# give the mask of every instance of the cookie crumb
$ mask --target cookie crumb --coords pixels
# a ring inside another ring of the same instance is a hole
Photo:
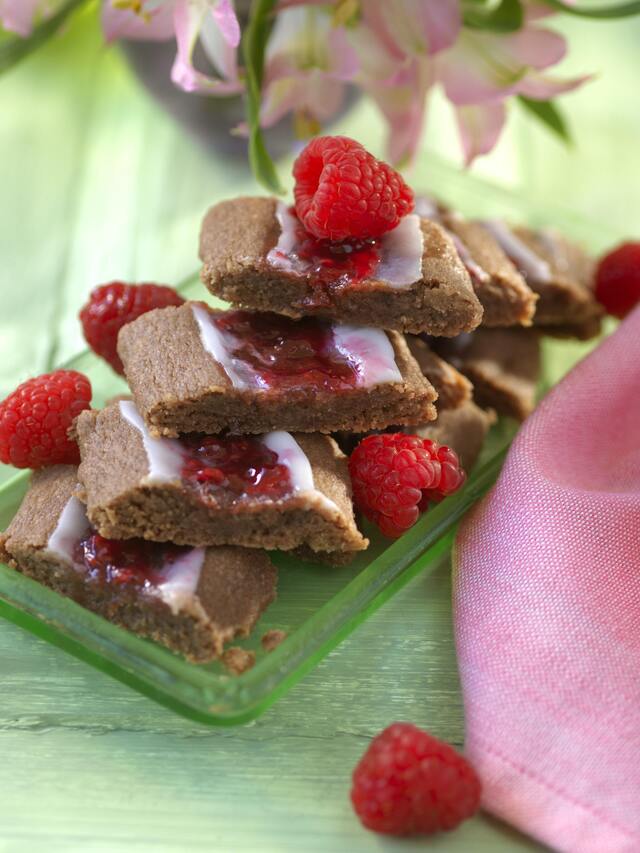
[[[273,629],[266,632],[261,639],[261,644],[264,650],[268,652],[272,651],[287,637],[287,632],[279,629]]]
[[[240,647],[230,647],[222,654],[222,662],[226,669],[232,674],[239,675],[250,669],[255,663],[256,656],[254,652]]]

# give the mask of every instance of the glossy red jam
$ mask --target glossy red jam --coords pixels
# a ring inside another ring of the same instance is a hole
[[[317,239],[307,232],[299,222],[296,231],[296,242],[288,255],[281,255],[291,262],[292,269],[305,275],[313,292],[311,296],[304,299],[305,307],[318,307],[331,304],[332,298],[338,291],[373,277],[382,256],[381,241],[373,238],[338,242]],[[295,211],[292,207],[290,213],[295,216]]]
[[[359,377],[356,367],[335,346],[331,324],[320,320],[308,318],[296,320],[273,314],[230,311],[216,316],[214,322],[221,332],[228,333],[225,342],[232,356],[244,364],[259,378],[263,387],[290,390],[304,388],[332,391],[349,390],[357,385]]]
[[[195,436],[182,439],[185,459],[182,471],[183,483],[192,488],[202,497],[214,499],[218,503],[235,503],[244,499],[261,499],[279,500],[293,491],[288,467],[278,462],[278,456],[255,437],[235,437]]]
[[[103,585],[139,588],[157,586],[165,580],[163,572],[173,563],[191,549],[187,547],[174,545],[170,543],[156,543],[140,539],[122,540],[109,540],[94,532],[89,532],[74,548],[74,563],[84,566],[90,579]]]

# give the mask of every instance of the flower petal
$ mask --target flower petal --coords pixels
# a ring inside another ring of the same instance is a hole
[[[291,7],[279,13],[267,47],[261,114],[261,125],[270,126],[292,110],[303,113],[321,123],[325,122],[339,109],[344,97],[344,82],[352,80],[359,67],[357,55],[350,43],[343,28],[333,26],[330,15],[324,9]]]
[[[159,41],[171,39],[174,34],[174,26],[173,19],[174,5],[173,0],[157,0],[144,3],[141,10],[137,12],[132,9],[115,8],[110,0],[106,0],[102,5],[101,14],[101,24],[107,42],[111,42],[121,38],[136,40],[146,40]]]
[[[455,46],[437,57],[438,74],[449,100],[459,106],[499,100],[519,90],[518,86],[531,69],[540,70],[558,62],[566,53],[566,44],[562,37],[548,30],[529,26],[516,34],[502,35],[492,33],[463,31]]]
[[[548,100],[558,95],[572,91],[592,79],[594,75],[583,75],[579,77],[570,79],[556,79],[532,71],[517,85],[517,93],[536,100]]]
[[[489,153],[498,141],[506,119],[506,111],[503,101],[489,104],[455,107],[455,114],[463,150],[465,165],[469,166],[477,156]]]
[[[241,36],[239,23],[231,0],[219,0],[212,11],[212,15],[222,36],[229,46],[236,48],[239,46]]]
[[[0,0],[0,21],[5,29],[23,37],[28,37],[31,33],[34,21],[38,12],[45,11],[38,8],[49,4],[42,4],[42,0]]]
[[[390,54],[401,60],[407,57],[418,57],[437,53],[451,46],[458,36],[461,26],[461,14],[458,0],[384,0],[362,0],[362,13],[364,23],[384,46]]]
[[[185,91],[216,95],[231,95],[243,91],[243,84],[237,77],[235,71],[235,56],[232,61],[226,51],[228,47],[235,50],[224,37],[216,42],[209,26],[219,27],[212,13],[218,3],[207,0],[175,0],[174,17],[174,24],[178,50],[172,69],[171,76],[174,83]],[[221,79],[212,77],[196,69],[193,64],[193,52],[197,41],[206,24],[207,30],[207,43],[208,51],[215,67],[223,73],[227,70],[233,69],[231,76]],[[220,46],[224,44],[224,52]]]
[[[387,143],[387,151],[390,161],[396,164],[412,159],[415,155],[424,125],[427,94],[433,82],[433,77],[430,64],[426,61],[417,59],[412,61],[404,76],[404,86],[381,86],[363,81],[362,86],[371,96],[385,117],[389,128]]]

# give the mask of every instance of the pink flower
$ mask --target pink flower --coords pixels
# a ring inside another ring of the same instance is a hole
[[[525,26],[515,33],[501,34],[478,30],[464,30],[453,47],[439,55],[436,61],[436,74],[455,110],[466,164],[470,164],[475,157],[491,150],[499,138],[506,116],[504,102],[510,96],[523,95],[533,99],[545,100],[576,88],[589,78],[585,76],[567,80],[559,80],[549,77],[541,72],[560,61],[566,54],[566,43],[561,36],[547,29],[530,25],[528,16]]]
[[[384,4],[377,0],[362,0],[362,20],[355,26],[347,30],[349,40],[356,52],[360,66],[355,80],[374,100],[387,120],[390,130],[387,148],[391,160],[395,163],[412,158],[416,151],[422,133],[428,92],[434,81],[432,57],[455,43],[461,28],[460,8],[457,0],[385,0]]]
[[[56,11],[56,2],[52,0],[0,0],[0,21],[5,29],[23,37],[27,37],[31,34],[34,23],[39,18],[47,18]]]
[[[357,57],[346,36],[344,28],[333,26],[330,12],[312,5],[304,7],[299,6],[284,9],[279,13],[267,47],[261,114],[261,125],[270,126],[287,113],[291,112],[313,122],[322,123],[331,117],[341,106],[345,91],[345,84],[353,79],[358,67]]]

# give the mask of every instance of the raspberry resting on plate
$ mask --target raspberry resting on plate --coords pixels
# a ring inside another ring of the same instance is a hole
[[[365,827],[377,832],[397,835],[426,834],[453,829],[476,812],[479,806],[481,788],[479,780],[472,766],[450,746],[410,723],[394,723],[375,738],[354,770],[351,798],[354,809]]]
[[[375,158],[359,143],[347,137],[337,136],[324,136],[313,139],[299,155],[293,166],[295,207],[297,215],[308,232],[318,239],[337,241],[356,239],[376,238],[395,228],[403,217],[412,211],[414,206],[413,193],[396,170]]]
[[[595,293],[596,297],[608,313],[622,319],[640,302],[640,242],[626,242],[607,254],[600,260],[597,271]]]
[[[396,538],[412,526],[430,501],[438,501],[458,490],[467,479],[456,453],[450,448],[435,441],[401,433],[370,435],[363,439],[351,454],[349,468],[353,487],[354,503],[387,537]]]
[[[21,468],[36,468],[57,464],[76,464],[80,462],[77,442],[69,438],[68,431],[77,415],[89,407],[92,394],[90,382],[86,376],[73,370],[58,370],[25,381],[0,404],[0,461]]]
[[[121,282],[113,282],[98,287],[93,290],[88,301],[79,314],[85,338],[94,352],[105,359],[117,373],[123,374],[123,366],[117,352],[117,339],[120,328],[152,309],[183,305],[184,299],[171,287],[151,283],[137,284],[128,284]]]

